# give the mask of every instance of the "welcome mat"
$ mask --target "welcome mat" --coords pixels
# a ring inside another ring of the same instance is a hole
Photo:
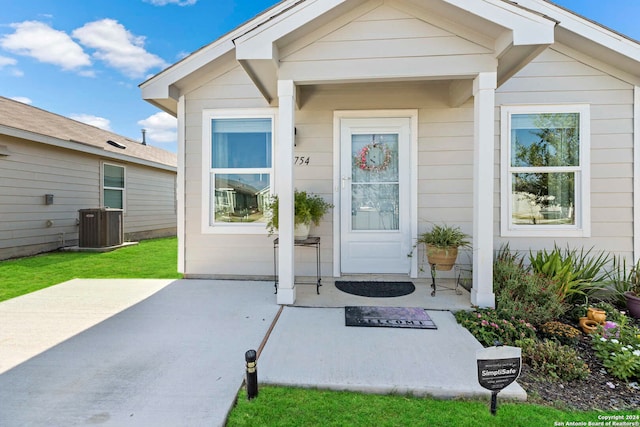
[[[411,282],[394,282],[372,281],[336,281],[335,284],[336,288],[346,293],[367,297],[396,297],[410,294],[415,291],[415,285]]]
[[[421,329],[436,329],[438,328],[423,308],[413,307],[380,307],[358,306],[345,306],[345,326],[379,327],[406,328]]]

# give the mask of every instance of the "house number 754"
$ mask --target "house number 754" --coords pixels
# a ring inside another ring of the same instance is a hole
[[[295,156],[294,159],[294,165],[301,166],[308,166],[310,162],[310,157],[306,156]]]

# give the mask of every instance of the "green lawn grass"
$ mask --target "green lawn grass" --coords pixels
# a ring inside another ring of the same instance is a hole
[[[316,426],[382,427],[387,426],[462,426],[522,427],[541,426],[549,427],[584,422],[585,424],[602,422],[606,426],[603,416],[624,416],[635,417],[640,416],[640,411],[606,412],[579,412],[563,411],[553,408],[521,403],[503,403],[498,400],[498,409],[496,417],[491,415],[489,409],[489,398],[485,401],[439,400],[435,399],[392,395],[372,395],[356,393],[282,387],[262,386],[256,399],[247,401],[245,389],[240,392],[237,404],[232,410],[228,419],[227,426],[289,426],[293,427]],[[640,422],[636,419],[629,422]]]
[[[244,389],[240,392],[237,405],[232,411],[227,421],[230,426],[421,426],[554,426],[576,422],[595,423],[601,420],[597,417],[608,414],[601,412],[572,412],[528,404],[499,402],[498,414],[494,417],[489,414],[488,402],[474,401],[442,400],[389,395],[374,395],[292,388],[263,386],[257,399],[248,402]],[[0,261],[0,301],[28,293],[75,278],[181,278],[177,270],[177,238],[167,238],[143,241],[138,245],[103,253],[84,253],[58,252],[20,259]],[[611,413],[618,416],[640,415],[640,411]]]
[[[181,276],[177,271],[177,238],[163,238],[141,241],[138,245],[122,248],[114,251],[101,253],[77,252],[54,252],[31,257],[10,260],[0,261],[0,301],[9,299],[76,278],[180,278]]]

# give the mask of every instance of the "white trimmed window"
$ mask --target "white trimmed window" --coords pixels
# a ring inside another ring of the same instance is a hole
[[[102,206],[108,208],[125,210],[125,194],[126,190],[125,186],[126,180],[125,168],[126,167],[108,163],[102,163]]]
[[[272,192],[273,180],[273,149],[276,109],[255,109],[253,110],[204,110],[203,115],[203,195],[203,232],[266,234],[266,209]]]
[[[501,112],[501,151],[502,155],[501,228],[501,236],[560,237],[588,237],[590,233],[590,191],[589,187],[590,141],[590,111],[588,105],[559,105],[555,106],[503,106]]]

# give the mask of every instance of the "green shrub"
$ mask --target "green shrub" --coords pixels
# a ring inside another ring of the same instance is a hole
[[[554,290],[554,286],[548,278],[528,272],[521,257],[510,253],[508,248],[504,248],[498,254],[494,263],[494,289],[497,309],[504,318],[513,318],[523,319],[537,326],[561,317],[565,313],[567,308],[562,302],[559,296]]]
[[[476,339],[485,346],[493,346],[497,340],[505,345],[514,345],[516,341],[525,338],[531,338],[535,337],[536,331],[535,327],[523,320],[514,318],[504,319],[495,310],[489,309],[482,309],[474,312],[460,311],[455,314],[456,320],[473,334]]]
[[[607,276],[605,269],[610,260],[610,256],[604,252],[596,256],[591,254],[592,248],[587,251],[567,248],[563,251],[555,245],[553,250],[549,252],[545,250],[529,254],[529,260],[533,272],[543,275],[551,280],[562,302],[574,303],[603,289],[603,284]]]
[[[590,372],[587,364],[580,358],[575,350],[570,347],[561,344],[553,340],[536,341],[535,339],[525,339],[517,342],[517,344],[522,350],[522,357],[523,361],[539,374],[566,381],[578,379],[586,379]]]
[[[569,325],[556,321],[551,321],[540,326],[540,335],[545,338],[557,341],[562,344],[569,345],[575,345],[582,334],[579,330]]]

